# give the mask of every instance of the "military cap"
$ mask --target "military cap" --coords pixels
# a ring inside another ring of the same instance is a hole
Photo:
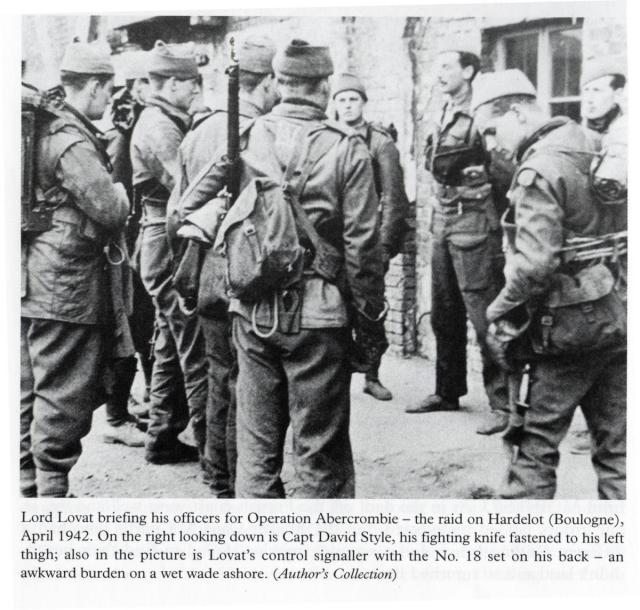
[[[247,36],[237,50],[237,55],[239,66],[241,70],[258,74],[267,74],[271,73],[273,69],[272,65],[276,51],[274,43],[270,38],[261,36]]]
[[[174,77],[178,79],[185,80],[197,77],[199,73],[195,55],[190,50],[181,50],[172,45],[168,45],[159,39],[155,44],[154,48],[148,53],[147,70],[148,74],[154,74],[165,77]]]
[[[61,71],[83,74],[97,74],[114,75],[115,71],[107,48],[94,43],[86,43],[74,42],[67,47],[60,67]]]
[[[505,96],[518,95],[537,96],[535,88],[523,72],[517,69],[509,69],[501,71],[480,74],[474,81],[471,105],[472,111],[475,111],[479,106]]]
[[[333,89],[333,99],[340,93],[344,91],[356,91],[363,97],[364,101],[368,100],[364,86],[358,77],[349,73],[343,73],[335,77]]]
[[[620,57],[613,57],[609,56],[594,59],[587,61],[584,66],[581,79],[581,85],[582,87],[594,80],[609,75],[620,75],[626,77],[626,63],[624,58]]]
[[[314,46],[310,45],[307,41],[294,39],[283,49],[276,53],[273,62],[273,68],[275,72],[285,75],[294,77],[311,78],[321,78],[330,76],[333,72],[333,64],[328,47]]]

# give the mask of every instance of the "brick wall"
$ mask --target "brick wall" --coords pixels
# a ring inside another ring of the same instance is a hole
[[[542,22],[500,19],[423,17],[331,17],[242,16],[228,18],[220,27],[212,29],[186,28],[180,33],[196,43],[197,49],[211,57],[203,71],[207,102],[213,107],[226,103],[226,41],[229,35],[252,33],[269,35],[280,45],[295,37],[319,44],[330,44],[336,71],[353,71],[361,77],[368,92],[367,118],[386,124],[393,122],[399,133],[398,145],[405,174],[405,187],[413,208],[409,222],[413,229],[407,239],[402,253],[393,260],[386,278],[386,296],[390,306],[386,325],[392,351],[403,354],[417,353],[428,358],[434,358],[434,342],[430,326],[430,243],[429,228],[433,199],[433,181],[424,168],[424,143],[432,121],[436,120],[443,102],[442,96],[434,85],[433,64],[440,41],[449,37],[468,37],[482,43],[483,70],[493,69],[496,56],[496,24],[503,30]],[[36,77],[52,72],[55,76],[65,46],[75,34],[87,31],[88,17],[51,16],[47,17],[25,17],[23,22],[27,76],[33,75],[36,83],[46,87],[53,83],[39,83]],[[626,52],[626,25],[622,16],[608,18],[588,17],[583,20],[583,59],[611,54],[622,55]],[[470,328],[470,367],[479,369],[479,353]],[[105,21],[92,26],[100,38],[106,35]]]

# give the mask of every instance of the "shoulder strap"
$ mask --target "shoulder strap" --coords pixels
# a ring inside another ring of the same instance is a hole
[[[183,194],[179,197],[186,198],[205,177],[220,160],[224,153],[221,149],[219,154],[216,152],[211,158],[209,162],[205,164],[195,177],[190,182]],[[255,123],[255,120],[250,120],[239,130],[239,137],[241,138],[247,135]]]
[[[282,186],[284,192],[293,209],[296,220],[299,226],[306,234],[316,252],[327,244],[318,233],[299,200],[300,196],[309,177],[316,160],[309,158],[309,150],[311,140],[310,135],[318,129],[315,124],[311,129],[307,129],[297,142],[284,174]],[[296,179],[292,182],[301,158],[305,159]]]

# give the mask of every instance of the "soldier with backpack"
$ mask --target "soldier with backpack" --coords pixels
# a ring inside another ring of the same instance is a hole
[[[22,247],[23,282],[21,308],[21,395],[20,488],[23,496],[65,497],[69,491],[68,473],[81,455],[81,440],[90,430],[93,410],[105,401],[103,374],[107,359],[107,346],[114,331],[109,304],[106,246],[109,246],[109,259],[123,263],[113,242],[125,224],[129,211],[129,203],[123,186],[112,182],[109,161],[100,134],[91,121],[101,118],[111,98],[114,70],[108,54],[89,44],[75,43],[68,46],[61,65],[61,80],[67,103],[34,105],[36,125],[33,143],[22,142],[26,153],[32,144],[35,154],[33,184],[34,196],[39,208],[50,215],[47,221],[36,226],[28,222],[23,224]]]
[[[534,86],[519,69],[482,75],[475,87],[472,103],[475,121],[489,151],[497,147],[518,163],[509,196],[510,207],[502,222],[509,243],[506,255],[505,285],[486,312],[489,325],[487,344],[496,362],[509,372],[517,372],[521,361],[529,361],[528,407],[517,441],[517,447],[502,494],[504,498],[553,498],[556,490],[556,470],[559,460],[558,447],[569,428],[575,410],[580,404],[593,439],[592,462],[598,478],[598,494],[601,499],[625,499],[626,488],[626,232],[612,233],[611,217],[616,211],[598,194],[597,181],[589,177],[595,152],[582,128],[566,117],[550,118],[537,102]]]
[[[234,497],[236,451],[236,417],[235,390],[237,374],[237,361],[231,337],[231,320],[228,310],[229,301],[226,291],[224,257],[211,247],[204,256],[199,277],[198,312],[205,341],[208,371],[207,426],[205,453],[206,477],[215,497]],[[266,37],[249,36],[243,41],[237,50],[238,69],[238,96],[239,126],[241,130],[253,120],[271,110],[276,100],[275,81],[272,71],[272,62],[276,46]],[[200,172],[214,156],[226,147],[228,114],[226,110],[216,109],[194,124],[182,143],[179,152],[180,175],[171,198],[177,201]],[[177,212],[182,219],[191,211],[181,207]]]
[[[306,41],[294,40],[274,57],[273,65],[282,101],[268,114],[257,119],[242,139],[240,194],[220,226],[214,247],[224,247],[231,296],[230,310],[233,315],[233,339],[238,351],[237,416],[238,455],[236,497],[282,498],[286,495],[281,475],[286,431],[291,426],[293,441],[293,461],[296,477],[287,491],[293,496],[318,498],[353,497],[355,491],[353,461],[349,436],[351,357],[356,350],[362,371],[373,363],[377,355],[370,339],[383,333],[384,298],[383,265],[377,225],[377,200],[369,154],[363,141],[350,130],[328,120],[325,115],[330,93],[328,78],[334,71],[328,48],[311,46]],[[182,204],[191,210],[215,196],[224,184],[225,167],[223,161],[211,167],[201,186],[194,184]]]

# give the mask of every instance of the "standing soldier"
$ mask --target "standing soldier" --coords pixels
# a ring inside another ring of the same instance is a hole
[[[140,267],[142,280],[156,307],[156,333],[152,379],[150,414],[146,445],[146,460],[158,464],[198,460],[204,448],[205,432],[205,411],[207,388],[204,342],[196,315],[187,315],[181,307],[178,294],[172,285],[173,262],[166,231],[167,203],[178,172],[178,149],[190,125],[189,107],[198,91],[198,71],[194,54],[183,54],[159,41],[148,55],[147,68],[151,87],[147,103],[136,124],[131,139],[131,152],[134,188],[143,210]],[[187,424],[180,399],[181,389],[184,383],[192,427],[198,450],[179,441],[177,437]]]
[[[368,100],[365,88],[359,79],[352,74],[344,73],[337,77],[333,89],[333,97],[339,120],[353,129],[364,139],[370,152],[374,173],[376,191],[380,201],[380,212],[381,220],[380,233],[385,271],[388,271],[390,259],[397,255],[401,250],[404,236],[408,227],[406,221],[409,211],[409,203],[405,192],[402,168],[400,164],[399,154],[392,137],[381,125],[364,120],[364,108]],[[379,375],[380,360],[365,375],[364,392],[379,400],[392,400],[392,393],[380,382]]]
[[[148,85],[146,70],[145,53],[140,50],[122,54],[123,75],[126,85],[113,98],[111,108],[112,128],[105,132],[107,140],[107,150],[113,169],[113,181],[124,184],[130,201],[134,201],[133,192],[130,141],[133,128],[144,106],[144,101]],[[129,410],[129,405],[133,398],[131,391],[137,369],[136,355],[114,361],[114,383],[105,406],[107,425],[103,440],[109,443],[121,443],[129,446],[144,447],[145,434],[138,428],[143,426]],[[137,273],[138,261],[134,260],[132,277],[133,291],[133,310],[129,320],[133,342],[141,364],[145,381],[145,400],[149,400],[152,364],[150,349],[153,332],[154,306]],[[137,258],[135,247],[138,239],[141,210],[133,208],[128,220],[125,233],[127,248],[131,257]]]
[[[356,332],[356,344],[367,357],[371,354],[370,338],[384,333],[381,317],[384,311],[383,266],[377,226],[377,205],[371,162],[365,144],[355,133],[327,120],[325,113],[330,93],[328,77],[334,72],[329,50],[296,39],[275,56],[273,64],[282,101],[270,113],[255,120],[243,146],[241,186],[252,184],[267,170],[285,173],[304,181],[296,200],[309,223],[299,241],[305,249],[304,274],[300,282],[255,301],[232,298],[233,336],[238,353],[237,418],[238,455],[236,490],[237,497],[283,498],[285,493],[281,475],[286,431],[291,424],[293,439],[293,459],[296,476],[294,494],[301,497],[328,498],[354,496],[354,469],[349,434],[350,400],[349,309]],[[182,205],[192,209],[216,194],[223,185],[225,167],[216,164],[204,182],[207,188],[194,187]],[[344,255],[340,279],[331,282],[318,272],[323,261],[315,256],[323,243],[326,251],[336,249]],[[292,160],[302,148],[306,150],[300,170],[295,170]],[[283,180],[276,174],[271,180]]]
[[[508,370],[514,370],[514,350],[529,352],[530,382],[527,393],[529,404],[515,455],[502,496],[506,498],[553,498],[556,490],[556,470],[559,460],[558,446],[566,434],[577,405],[581,406],[594,441],[592,460],[597,475],[599,498],[624,499],[626,476],[626,296],[621,289],[624,252],[617,236],[610,237],[609,214],[597,196],[589,175],[593,156],[587,134],[567,117],[549,118],[536,101],[534,87],[518,69],[483,75],[474,92],[473,106],[477,128],[485,139],[488,149],[500,148],[518,163],[510,194],[510,208],[503,225],[509,241],[505,271],[506,284],[487,311],[489,324],[488,343],[496,361]]]
[[[607,146],[606,142],[611,131],[616,132],[613,138],[618,149],[620,140],[624,139],[624,162],[622,166],[624,177],[623,181],[626,187],[626,121],[620,105],[626,82],[624,67],[625,63],[622,58],[604,57],[589,61],[585,65],[581,80],[582,92],[581,110],[588,135],[598,151]],[[591,438],[588,429],[580,429],[575,431],[571,450],[572,454],[585,454],[590,452],[592,447]],[[626,210],[624,216],[624,228],[626,231]],[[626,207],[626,196],[624,202]]]
[[[213,247],[206,252],[200,279],[200,297],[198,301],[198,311],[205,340],[208,372],[207,427],[205,454],[205,462],[211,488],[216,497],[233,497],[234,491],[236,452],[236,418],[235,387],[237,375],[237,361],[231,337],[231,322],[228,310],[228,299],[224,278],[225,260]],[[240,131],[250,121],[270,111],[276,101],[275,81],[272,70],[275,47],[271,39],[253,36],[246,38],[238,50]],[[191,182],[216,153],[225,150],[227,142],[227,111],[220,109],[210,113],[193,126],[180,147],[181,180],[175,187],[172,199],[178,200]],[[181,208],[178,213],[182,218],[192,211]]]
[[[491,410],[485,421],[476,431],[481,434],[491,434],[505,430],[508,420],[508,399],[505,375],[491,358],[485,343],[487,324],[485,314],[487,307],[499,292],[502,283],[501,246],[498,215],[487,170],[486,154],[474,128],[470,110],[472,82],[480,67],[480,61],[476,53],[460,45],[442,50],[437,56],[437,81],[446,98],[438,126],[427,142],[426,156],[427,168],[436,180],[436,198],[433,209],[431,262],[432,292],[431,322],[436,341],[436,392],[406,409],[407,413],[427,413],[437,411],[453,411],[459,409],[459,397],[467,393],[466,374],[467,315],[473,324],[482,354],[483,379]]]
[[[68,493],[68,473],[81,454],[81,440],[90,430],[92,413],[104,400],[102,376],[106,362],[107,331],[114,332],[109,317],[105,247],[124,226],[130,208],[123,185],[113,183],[108,159],[97,130],[91,122],[102,117],[111,97],[114,73],[109,54],[100,52],[94,45],[75,43],[67,48],[61,67],[61,79],[67,102],[37,128],[36,135],[36,191],[53,210],[50,226],[38,232],[23,234],[22,252],[24,281],[21,309],[21,490],[24,496],[65,497]]]
[[[626,82],[624,66],[624,60],[620,58],[605,57],[588,61],[585,65],[584,72],[581,79],[581,111],[588,132],[596,144],[596,148],[599,149],[602,137],[607,133],[612,125],[623,114],[620,104]]]

